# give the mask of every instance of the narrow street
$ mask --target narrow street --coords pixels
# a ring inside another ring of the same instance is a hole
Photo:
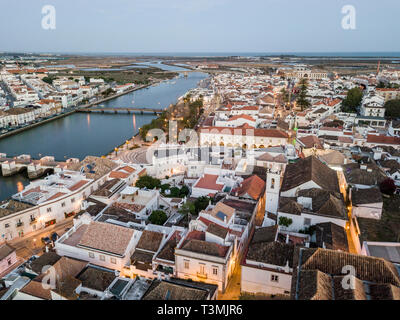
[[[24,260],[29,258],[33,255],[41,255],[45,246],[44,245],[41,240],[44,237],[49,237],[55,231],[60,237],[66,232],[65,229],[73,227],[73,216],[61,222],[56,224],[29,234],[21,238],[17,238],[7,242],[17,250],[17,255]]]

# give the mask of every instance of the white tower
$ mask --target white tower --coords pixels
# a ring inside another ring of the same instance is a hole
[[[267,171],[266,188],[266,204],[265,211],[268,212],[276,214],[277,212],[279,201],[280,184],[281,174],[280,170],[274,169],[270,169]]]

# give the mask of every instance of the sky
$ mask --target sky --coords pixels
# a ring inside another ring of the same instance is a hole
[[[400,32],[400,1],[394,0],[198,0],[1,0],[0,19],[0,51],[25,52],[77,52],[109,53],[214,52],[263,52],[267,53],[296,52],[400,52],[399,36]],[[42,28],[42,7],[51,4],[56,10],[55,29],[46,30]],[[352,5],[355,9],[355,29],[343,29],[342,20],[344,15],[341,8],[346,5]]]

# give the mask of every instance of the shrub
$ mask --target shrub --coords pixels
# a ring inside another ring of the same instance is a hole
[[[167,220],[168,219],[167,215],[164,211],[160,210],[154,210],[150,216],[148,217],[149,221],[153,224],[159,225],[163,225]]]

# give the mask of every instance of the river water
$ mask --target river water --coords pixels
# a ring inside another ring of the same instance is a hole
[[[46,156],[54,156],[56,160],[62,161],[72,157],[82,159],[88,155],[102,156],[106,154],[139,132],[139,128],[153,119],[156,115],[144,114],[95,114],[75,113],[69,116],[64,117],[0,140],[0,153],[5,153],[9,156],[15,156],[23,154],[28,154],[35,158]],[[207,74],[194,72],[185,77],[181,73],[178,77],[147,88],[135,91],[103,103],[101,107],[142,107],[163,109],[176,102],[178,98],[191,89],[196,87],[199,81],[207,78]],[[24,175],[20,174],[9,177],[0,177],[0,201],[8,198],[30,182]],[[182,68],[155,63],[147,63],[156,66],[162,69],[172,71],[184,71]]]

